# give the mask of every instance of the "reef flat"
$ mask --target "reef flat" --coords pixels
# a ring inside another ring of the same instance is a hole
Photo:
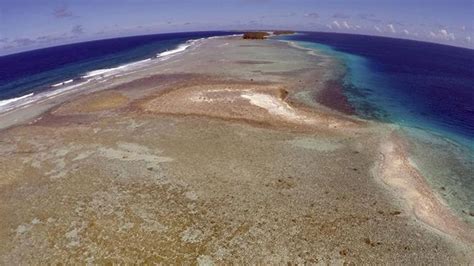
[[[473,262],[473,227],[456,216],[428,185],[409,157],[403,136],[395,126],[363,120],[353,116],[344,97],[332,82],[340,71],[339,63],[330,57],[275,40],[243,40],[239,37],[205,39],[181,54],[126,75],[112,76],[86,85],[83,89],[0,116],[0,184],[0,260],[3,264],[79,263],[195,263],[199,264],[250,263],[279,264],[283,263],[438,264],[467,264]]]

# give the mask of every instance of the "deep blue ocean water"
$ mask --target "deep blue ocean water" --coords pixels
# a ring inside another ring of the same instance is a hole
[[[0,57],[0,100],[19,97],[34,92],[49,89],[50,85],[70,79],[76,79],[87,72],[99,69],[115,67],[124,64],[153,57],[164,51],[173,49],[178,45],[189,40],[224,35],[235,34],[235,32],[222,32],[202,32],[162,34],[127,37],[94,41],[59,46],[8,55]]]
[[[298,41],[302,46],[327,53],[340,59],[346,66],[347,72],[344,78],[344,91],[349,101],[355,108],[358,115],[367,118],[396,123],[416,128],[426,129],[438,134],[444,135],[463,142],[472,147],[474,140],[474,50],[416,41],[359,35],[324,33],[303,33],[283,38],[287,40]]]

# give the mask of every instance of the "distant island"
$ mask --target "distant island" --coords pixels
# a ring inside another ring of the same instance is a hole
[[[270,32],[264,31],[246,32],[244,33],[243,38],[244,39],[257,39],[262,40],[268,38],[268,36],[275,35],[287,35],[296,33],[294,31],[284,30],[279,30],[281,31],[276,31]]]
[[[297,33],[295,31],[287,30],[281,30],[279,31],[273,31],[273,34],[276,35],[289,35]]]
[[[262,40],[267,38],[270,34],[267,32],[245,32],[243,36],[243,39],[260,39]]]

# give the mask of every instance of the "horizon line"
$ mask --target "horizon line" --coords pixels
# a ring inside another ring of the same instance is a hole
[[[280,29],[252,29],[242,30],[233,29],[229,30],[210,30],[206,31],[204,30],[190,31],[162,32],[147,34],[133,34],[120,36],[100,38],[80,41],[65,42],[65,43],[55,45],[40,47],[7,53],[3,54],[0,49],[0,58],[2,57],[15,55],[25,53],[41,50],[65,46],[85,43],[108,40],[146,36],[160,35],[169,34],[211,32],[254,32],[263,31],[267,32],[278,31],[283,31]],[[384,36],[373,34],[351,33],[341,32],[319,31],[298,30],[288,29],[283,29],[283,30],[288,31],[293,31],[296,33],[322,33],[329,34],[350,35],[363,36],[379,38],[384,38],[398,40],[410,41],[449,47],[456,48],[464,49],[474,51],[474,47],[458,46],[458,45],[435,42],[428,41],[424,40],[419,40],[407,38],[403,38],[388,36]]]

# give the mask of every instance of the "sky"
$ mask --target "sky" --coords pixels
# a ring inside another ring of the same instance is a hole
[[[394,37],[440,43],[474,49],[474,0],[355,0],[351,1],[333,0],[156,0],[0,0],[0,55],[68,43],[124,36],[187,31],[227,30],[287,29],[311,31],[337,32]]]

